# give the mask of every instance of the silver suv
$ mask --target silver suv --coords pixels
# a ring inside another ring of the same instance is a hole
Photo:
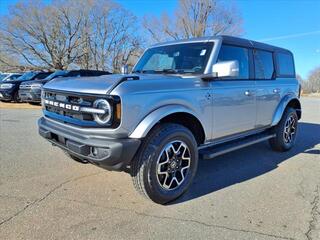
[[[45,85],[42,92],[43,117],[39,121],[39,133],[45,138],[62,149],[74,160],[85,163],[89,162],[105,169],[130,172],[135,188],[143,195],[158,203],[163,204],[178,198],[187,190],[195,176],[199,159],[211,159],[221,154],[269,139],[272,149],[279,151],[286,151],[293,147],[296,138],[298,121],[301,117],[301,106],[299,100],[300,85],[296,79],[292,52],[284,49],[252,41],[228,36],[219,36],[162,43],[148,48],[134,67],[131,74],[116,74],[107,76],[60,79],[54,80]]]

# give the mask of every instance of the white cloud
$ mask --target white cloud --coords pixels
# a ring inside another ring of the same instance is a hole
[[[277,40],[286,39],[296,38],[306,36],[320,34],[320,30],[315,31],[307,32],[302,33],[292,34],[280,36],[272,37],[258,40],[260,41],[264,41],[264,42]]]

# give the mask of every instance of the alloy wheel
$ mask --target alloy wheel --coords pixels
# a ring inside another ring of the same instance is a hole
[[[285,143],[289,144],[293,142],[296,131],[296,121],[293,115],[292,115],[286,120],[283,135]]]
[[[186,144],[183,141],[177,140],[171,142],[164,147],[160,153],[156,165],[158,182],[163,189],[168,190],[173,190],[179,187],[184,181],[189,171],[190,166],[191,162],[191,157],[190,150]]]

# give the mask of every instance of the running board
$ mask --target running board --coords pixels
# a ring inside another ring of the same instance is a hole
[[[200,159],[201,158],[207,160],[211,159],[223,154],[236,150],[255,144],[269,139],[275,137],[275,134],[271,134],[268,132],[264,132],[262,133],[261,133],[246,137],[235,140],[228,142],[215,145],[199,150]]]

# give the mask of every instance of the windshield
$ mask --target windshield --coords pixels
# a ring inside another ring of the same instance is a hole
[[[186,73],[193,74],[199,74],[204,72],[207,62],[213,46],[212,42],[207,43],[193,43],[179,44],[164,46],[156,47],[148,49],[141,58],[135,67],[132,73],[177,73],[182,74]]]
[[[9,75],[7,74],[0,74],[0,81],[1,81]]]
[[[21,76],[18,78],[16,79],[19,80],[23,80],[21,81],[25,80],[29,80],[33,78],[37,73],[35,72],[27,72],[25,73]]]
[[[59,70],[57,71],[56,71],[45,78],[44,80],[51,80],[55,78],[63,76],[67,76],[67,75],[70,71],[63,70]]]

